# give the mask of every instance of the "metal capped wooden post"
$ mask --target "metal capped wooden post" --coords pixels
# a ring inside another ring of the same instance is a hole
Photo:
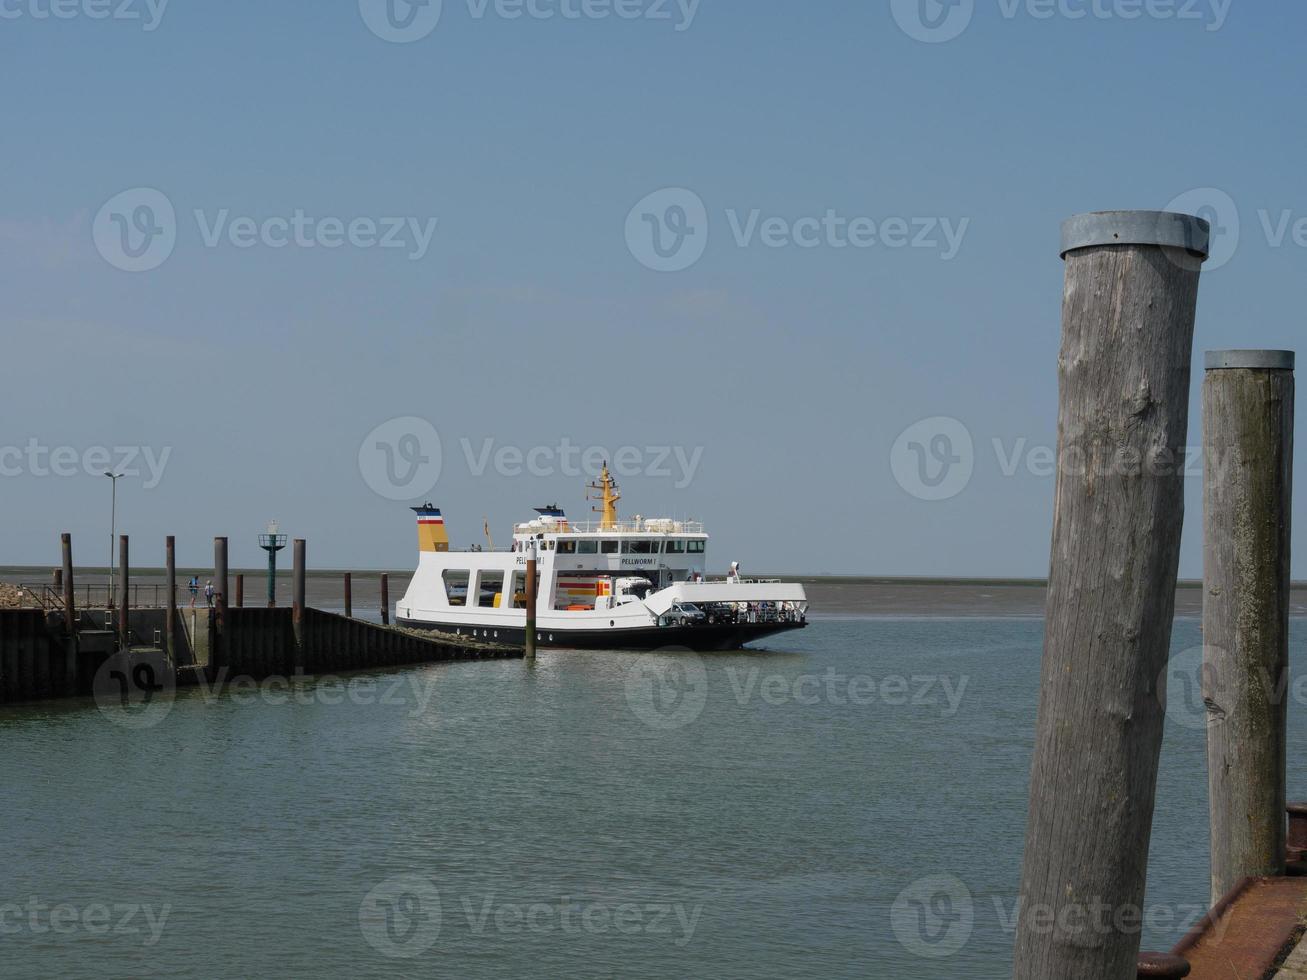
[[[1058,461],[1045,639],[1013,971],[1018,980],[1124,980],[1135,977],[1140,936],[1130,917],[1142,908],[1164,714],[1160,680],[1165,676],[1172,626],[1183,510],[1183,461],[1187,431],[1193,330],[1201,264],[1208,251],[1209,223],[1191,216],[1156,212],[1109,212],[1071,217],[1063,226],[1062,252],[1066,265],[1059,375]]]
[[[1295,384],[1293,351],[1208,351],[1203,392],[1204,507],[1203,696],[1208,713],[1207,742],[1211,845],[1211,895],[1214,903],[1246,876],[1279,876],[1285,873],[1288,634],[1290,607],[1290,545]]]
[[[528,660],[534,660],[536,656],[537,634],[536,628],[537,608],[537,548],[535,540],[527,542],[526,563],[526,616],[525,639],[525,655]]]

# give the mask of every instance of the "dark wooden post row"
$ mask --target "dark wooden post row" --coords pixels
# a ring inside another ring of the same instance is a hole
[[[1018,980],[1124,980],[1135,977],[1140,937],[1123,913],[1142,908],[1164,714],[1164,694],[1159,690],[1169,655],[1183,513],[1183,469],[1188,420],[1193,330],[1200,269],[1207,252],[1209,225],[1191,216],[1149,212],[1110,212],[1072,217],[1062,228],[1066,267],[1059,377],[1058,465],[1044,651],[1013,972]]]
[[[1204,658],[1202,692],[1208,711],[1207,729],[1211,856],[1211,892],[1213,904],[1246,876],[1282,875],[1285,870],[1286,761],[1291,508],[1295,389],[1292,351],[1209,351],[1203,392],[1205,477],[1204,490]]]

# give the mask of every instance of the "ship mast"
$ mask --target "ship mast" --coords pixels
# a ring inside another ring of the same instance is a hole
[[[610,474],[605,461],[601,474],[599,483],[592,483],[588,485],[588,489],[599,492],[602,507],[592,507],[592,511],[601,513],[601,530],[611,530],[617,525],[617,511],[616,504],[621,499],[621,495],[616,484]],[[588,494],[586,499],[591,499]]]

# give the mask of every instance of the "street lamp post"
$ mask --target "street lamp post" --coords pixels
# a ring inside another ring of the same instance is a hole
[[[111,480],[111,532],[110,541],[111,545],[110,558],[107,566],[108,570],[109,588],[108,608],[113,608],[114,602],[114,554],[116,538],[116,481],[125,474],[115,474],[110,471],[107,471],[103,474]]]
[[[287,545],[287,535],[279,533],[279,524],[275,520],[269,522],[266,532],[259,535],[259,544],[268,554],[267,599],[269,608],[275,608],[276,602],[276,587],[275,583],[276,569],[276,554]]]

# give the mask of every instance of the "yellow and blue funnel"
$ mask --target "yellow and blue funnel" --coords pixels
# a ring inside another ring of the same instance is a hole
[[[440,509],[428,503],[422,506],[412,508],[417,516],[419,548],[420,552],[449,552],[449,541]]]

